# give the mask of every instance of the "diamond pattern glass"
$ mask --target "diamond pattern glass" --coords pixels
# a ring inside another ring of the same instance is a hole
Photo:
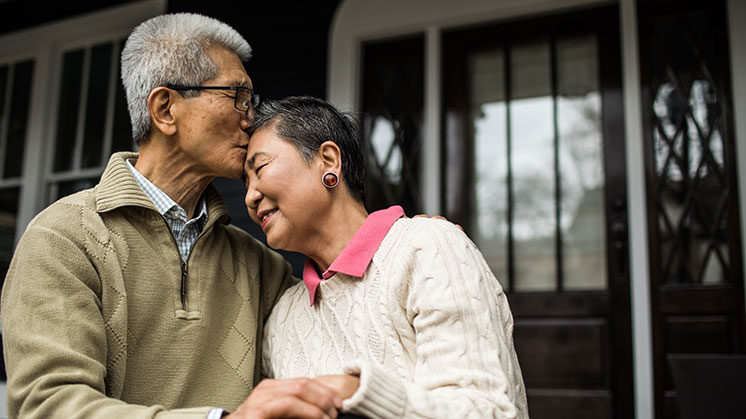
[[[424,61],[424,37],[418,36],[413,38],[364,45],[362,112],[362,135],[365,142],[367,155],[366,192],[366,206],[370,212],[399,203],[408,215],[422,212],[422,201],[420,189],[420,152],[422,144]]]
[[[726,281],[728,266],[728,232],[727,208],[729,200],[733,198],[725,164],[725,146],[722,135],[723,125],[722,97],[711,77],[710,61],[700,54],[701,48],[697,31],[706,30],[706,26],[676,22],[658,30],[670,32],[665,34],[659,32],[654,44],[656,51],[650,108],[656,188],[655,193],[660,256],[658,261],[663,283],[674,284],[718,284]],[[670,48],[662,48],[669,36],[677,39],[677,44]]]

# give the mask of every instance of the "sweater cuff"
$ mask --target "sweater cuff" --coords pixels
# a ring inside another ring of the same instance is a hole
[[[389,375],[369,361],[363,360],[358,360],[343,369],[346,374],[359,376],[360,384],[357,391],[349,398],[343,401],[343,411],[355,413],[371,418],[401,418],[404,414],[407,400],[406,389],[398,379]]]

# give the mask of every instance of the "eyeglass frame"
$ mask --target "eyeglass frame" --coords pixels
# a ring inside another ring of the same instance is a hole
[[[252,108],[256,109],[260,102],[260,96],[251,89],[244,86],[189,86],[168,84],[164,87],[179,91],[184,91],[195,90],[199,91],[206,90],[232,90],[235,92],[234,99],[234,107],[237,111],[248,113],[249,109]],[[243,90],[241,89],[248,91],[250,96],[249,105],[247,105],[246,109],[241,109],[238,102],[239,90]]]

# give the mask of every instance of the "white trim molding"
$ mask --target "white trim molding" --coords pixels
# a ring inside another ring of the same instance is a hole
[[[653,364],[649,272],[649,255],[647,231],[646,191],[643,140],[644,130],[642,120],[640,75],[636,4],[636,0],[620,0],[621,37],[623,49],[623,83],[625,126],[625,141],[627,168],[629,234],[630,279],[634,377],[636,419],[652,418],[654,410],[654,397],[652,369]]]
[[[738,190],[742,247],[742,261],[746,261],[746,244],[744,240],[746,236],[746,73],[744,69],[746,65],[746,50],[743,45],[746,41],[746,3],[742,0],[727,0],[727,10],[729,34],[730,55],[733,109],[733,122],[735,134],[736,167],[738,178]]]

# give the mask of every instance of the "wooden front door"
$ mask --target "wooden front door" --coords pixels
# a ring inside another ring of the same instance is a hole
[[[627,208],[618,15],[616,6],[561,15],[453,31],[444,34],[444,80],[443,207],[448,219],[461,224],[476,243],[507,292],[515,320],[515,342],[527,390],[531,418],[633,418],[632,363],[627,238]]]

